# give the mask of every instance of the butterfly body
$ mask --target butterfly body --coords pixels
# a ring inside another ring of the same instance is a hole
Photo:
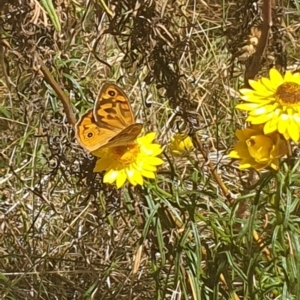
[[[112,83],[106,83],[101,87],[99,95],[95,103],[94,108],[89,110],[81,116],[75,127],[77,139],[82,146],[82,147],[91,152],[99,149],[105,147],[109,148],[119,146],[123,146],[134,143],[137,137],[141,132],[143,125],[139,123],[135,123],[135,121],[128,97],[126,95],[119,87]]]

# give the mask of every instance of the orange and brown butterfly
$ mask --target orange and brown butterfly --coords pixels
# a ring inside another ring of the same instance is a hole
[[[128,97],[127,96],[124,91],[114,84],[107,82],[101,87],[99,95],[94,105],[94,108],[89,110],[81,116],[75,127],[77,140],[81,145],[82,147],[91,152],[105,147],[109,148],[119,146],[123,146],[134,143],[142,129],[143,125],[135,122],[135,120]]]

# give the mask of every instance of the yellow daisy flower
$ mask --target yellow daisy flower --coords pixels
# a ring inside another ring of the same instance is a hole
[[[264,133],[266,134],[277,131],[282,134],[286,140],[291,139],[296,142],[299,142],[300,132],[300,74],[298,73],[293,74],[288,70],[283,77],[276,69],[272,68],[269,73],[269,78],[263,77],[257,81],[253,80],[249,80],[249,84],[254,89],[241,89],[240,92],[242,94],[241,98],[248,103],[239,104],[235,107],[249,112],[246,120],[252,124],[264,124]]]
[[[123,186],[127,180],[133,185],[143,185],[144,181],[143,177],[150,178],[155,178],[155,174],[157,167],[163,163],[163,160],[157,157],[163,150],[159,144],[152,143],[157,133],[152,132],[144,136],[138,137],[135,144],[130,144],[126,146],[121,146],[110,148],[104,148],[93,152],[92,154],[100,158],[97,161],[93,172],[99,172],[106,171],[103,179],[104,183],[116,183],[117,189]]]
[[[237,130],[236,135],[239,141],[237,143],[234,148],[234,150],[229,153],[229,157],[233,158],[240,159],[239,166],[240,169],[244,169],[253,168],[259,171],[268,167],[278,170],[279,166],[280,158],[286,154],[287,154],[287,149],[286,142],[280,138],[281,136],[276,132],[266,135],[264,134],[262,126],[254,126],[241,130]]]
[[[171,153],[175,156],[181,156],[186,155],[186,154],[194,149],[194,146],[190,137],[185,134],[181,134],[177,133],[173,135],[168,146]]]

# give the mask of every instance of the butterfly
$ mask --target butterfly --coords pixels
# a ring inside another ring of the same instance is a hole
[[[101,86],[100,92],[93,109],[90,109],[83,114],[75,126],[76,137],[81,146],[91,152],[106,147],[108,148],[120,146],[125,146],[129,144],[133,144],[140,133],[143,126],[141,123],[136,123],[128,97],[123,90],[113,83],[107,82]]]

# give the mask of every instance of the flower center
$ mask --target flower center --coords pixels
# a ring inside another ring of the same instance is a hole
[[[126,166],[136,161],[136,159],[140,150],[138,144],[131,144],[124,146],[120,146],[112,148],[111,149],[112,153],[114,157],[118,162],[124,166]]]
[[[282,84],[277,88],[275,95],[276,100],[282,105],[288,106],[291,107],[295,105],[299,105],[300,101],[300,85],[296,83],[292,82],[286,82]]]

